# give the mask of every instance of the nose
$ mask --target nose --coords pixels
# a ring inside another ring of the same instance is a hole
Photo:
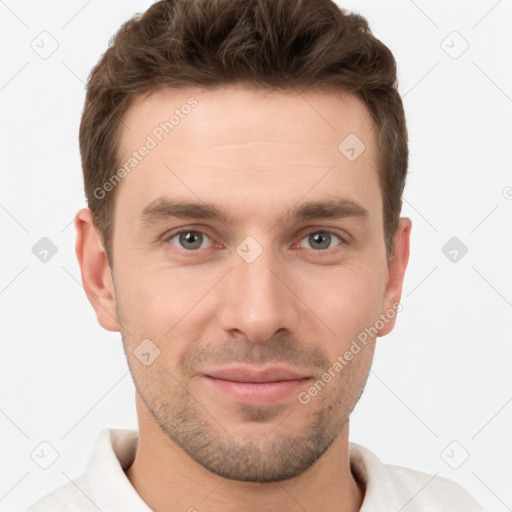
[[[284,262],[274,257],[270,249],[265,249],[257,259],[249,263],[235,252],[233,254],[233,268],[227,275],[221,291],[222,295],[219,306],[218,317],[224,331],[232,333],[238,331],[242,333],[253,342],[264,342],[268,340],[279,331],[284,330],[293,333],[296,329],[299,313],[300,301],[293,292],[293,284],[290,277],[291,273],[286,271]]]

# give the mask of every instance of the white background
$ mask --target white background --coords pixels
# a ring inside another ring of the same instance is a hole
[[[340,5],[365,15],[377,37],[388,45],[396,57],[410,136],[410,170],[402,213],[413,220],[411,257],[404,285],[403,308],[394,332],[379,340],[372,373],[351,421],[351,440],[367,446],[386,462],[445,476],[460,483],[489,511],[512,511],[512,334],[512,168],[509,155],[512,144],[512,1],[348,0]],[[0,372],[0,511],[21,511],[43,495],[83,473],[97,435],[105,427],[137,428],[133,388],[119,334],[102,331],[83,291],[74,251],[73,216],[85,203],[77,138],[87,76],[122,22],[151,5],[149,1],[74,1],[34,2],[7,0],[0,2],[0,30],[3,53],[0,79],[1,125],[1,162],[0,217],[2,228],[0,271],[0,304],[2,318]],[[59,452],[58,460],[45,471],[29,455],[45,440]],[[57,246],[58,253],[45,264],[35,257],[31,248],[44,236]],[[468,253],[454,263],[440,249],[455,235],[468,247]],[[56,51],[45,60],[32,49],[43,37],[46,49],[58,44]],[[450,468],[465,456],[470,456],[458,469]]]

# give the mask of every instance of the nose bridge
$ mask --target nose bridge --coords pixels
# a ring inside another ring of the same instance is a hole
[[[277,274],[283,273],[283,262],[274,254],[270,244],[264,247],[253,237],[248,237],[238,245],[233,255],[233,269],[228,275],[227,289],[222,293],[220,319],[223,329],[227,331],[235,329],[242,332],[253,341],[266,341],[276,332],[283,328],[293,332],[298,317],[294,296]]]

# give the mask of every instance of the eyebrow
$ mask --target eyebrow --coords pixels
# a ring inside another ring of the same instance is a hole
[[[171,218],[186,218],[217,220],[228,225],[234,225],[239,224],[240,220],[239,216],[234,216],[213,204],[189,201],[175,200],[165,197],[158,197],[145,207],[141,215],[141,222],[146,225]],[[280,220],[289,223],[296,221],[310,220],[324,218],[334,219],[353,218],[368,219],[369,215],[368,211],[361,205],[349,198],[334,198],[320,201],[312,201],[292,207]]]

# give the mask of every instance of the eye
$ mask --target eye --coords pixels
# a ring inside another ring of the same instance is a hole
[[[200,249],[204,249],[209,247],[208,242],[214,242],[211,238],[201,231],[192,229],[182,229],[166,236],[164,241],[184,250],[190,252],[196,252]],[[316,251],[324,251],[346,243],[339,235],[329,230],[318,230],[312,231],[302,238],[298,245],[300,247],[311,248]],[[309,246],[303,246],[305,240]],[[336,238],[340,243],[334,244]]]
[[[188,251],[195,251],[195,250],[204,248],[207,246],[203,243],[207,240],[211,240],[208,236],[201,232],[196,230],[189,229],[185,229],[174,233],[166,237],[165,240],[179,247]],[[172,242],[175,239],[177,239],[177,243]]]
[[[318,249],[323,250],[332,248],[331,243],[335,237],[343,244],[345,240],[342,240],[340,236],[331,231],[327,230],[318,230],[311,232],[302,239],[307,241],[314,250]],[[300,242],[299,247],[304,247]]]

